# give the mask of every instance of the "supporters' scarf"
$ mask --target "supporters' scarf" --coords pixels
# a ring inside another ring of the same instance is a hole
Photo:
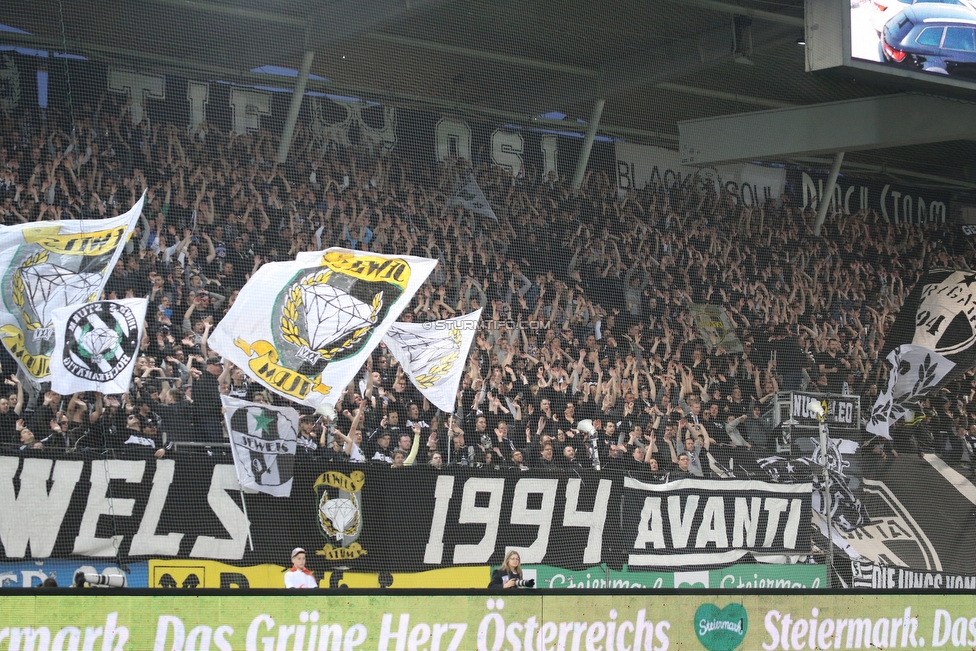
[[[298,569],[297,566],[293,565],[289,571],[294,572],[301,572],[307,575],[312,576],[313,576],[313,572],[305,568]]]

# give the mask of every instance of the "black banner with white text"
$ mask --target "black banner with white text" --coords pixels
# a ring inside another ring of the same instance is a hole
[[[629,567],[696,566],[732,563],[749,553],[790,555],[805,554],[810,551],[811,483],[785,484],[733,480],[719,481],[684,479],[664,484],[645,484],[628,477],[624,481],[624,505],[621,521],[629,552],[627,562]]]
[[[80,459],[0,456],[0,559],[87,557],[92,558],[197,558],[239,563],[281,563],[295,545],[308,549],[312,565],[324,568],[340,564],[352,569],[418,571],[444,566],[500,564],[508,548],[519,550],[523,562],[581,569],[604,563],[619,567],[626,559],[623,538],[638,528],[639,511],[620,519],[621,479],[587,470],[576,473],[539,473],[459,468],[440,472],[391,468],[383,464],[325,464],[306,460],[296,464],[291,498],[241,492],[231,458],[217,459],[202,455],[184,455],[173,458]],[[768,553],[806,552],[810,528],[810,486],[806,484],[747,491],[745,497],[760,495],[762,515],[752,506],[753,529],[760,523],[758,548]],[[698,482],[693,488],[705,511],[715,510],[716,499],[729,501],[729,526],[734,522],[737,485],[753,482]],[[700,528],[700,514],[692,513],[684,496],[683,522]],[[704,557],[725,552],[722,545],[699,551],[699,564],[715,564]],[[772,535],[763,523],[775,521],[780,528]],[[781,510],[775,497],[790,495],[798,504],[784,498]],[[722,519],[712,514],[711,526]]]

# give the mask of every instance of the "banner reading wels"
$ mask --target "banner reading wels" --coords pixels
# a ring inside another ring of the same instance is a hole
[[[970,649],[976,642],[976,601],[969,595],[792,595],[744,594],[733,598],[717,595],[683,595],[664,598],[655,594],[563,595],[509,589],[504,593],[463,596],[376,596],[309,594],[282,596],[114,596],[103,591],[47,596],[35,592],[1,597],[5,615],[0,630],[0,649],[84,649],[160,651],[311,649],[401,651],[405,649],[449,651],[549,651],[666,651],[670,649],[705,649],[709,651],[898,648]]]

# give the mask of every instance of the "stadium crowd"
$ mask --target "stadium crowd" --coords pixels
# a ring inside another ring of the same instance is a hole
[[[0,116],[0,217],[5,225],[46,220],[101,218],[123,213],[147,190],[141,222],[106,288],[106,297],[149,297],[147,328],[131,391],[120,396],[42,394],[29,410],[11,357],[1,359],[10,397],[0,399],[0,429],[4,442],[21,450],[114,448],[159,457],[172,453],[165,443],[198,443],[219,451],[223,439],[220,393],[268,403],[285,403],[208,349],[208,336],[253,273],[264,264],[331,246],[438,258],[440,264],[400,319],[426,322],[485,308],[453,416],[432,409],[381,345],[338,404],[334,428],[304,408],[300,429],[300,455],[310,464],[342,459],[439,468],[450,464],[564,470],[593,465],[643,476],[708,476],[742,457],[775,450],[774,436],[761,417],[778,390],[860,394],[864,418],[888,377],[881,352],[886,334],[920,271],[933,266],[973,267],[974,246],[939,226],[896,225],[872,211],[828,215],[821,237],[813,236],[814,213],[782,197],[750,210],[708,184],[648,188],[621,196],[606,173],[590,170],[577,194],[564,178],[527,166],[517,179],[501,168],[480,165],[474,170],[498,220],[454,207],[451,200],[470,163],[459,159],[435,165],[400,151],[379,155],[363,147],[344,148],[318,142],[307,127],[299,124],[289,163],[276,165],[277,137],[266,131],[237,136],[206,125],[192,135],[181,125],[145,119],[134,127],[123,100],[108,94],[96,105],[79,108],[72,124],[54,109]],[[976,427],[976,384],[971,373],[925,404],[907,439],[913,451],[929,449],[968,460]],[[734,324],[743,351],[726,351],[702,339],[689,313],[693,304],[721,305]],[[883,458],[907,449],[863,436],[864,452]]]

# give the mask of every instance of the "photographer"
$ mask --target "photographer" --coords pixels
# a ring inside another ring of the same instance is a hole
[[[535,579],[523,580],[520,564],[520,557],[517,551],[509,551],[506,556],[500,568],[493,572],[488,588],[502,588],[506,589],[515,588],[535,588]]]

